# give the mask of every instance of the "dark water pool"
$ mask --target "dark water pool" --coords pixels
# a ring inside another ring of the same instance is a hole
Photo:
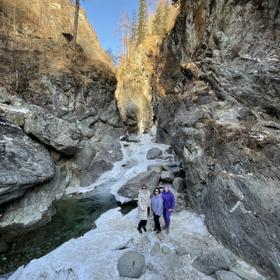
[[[38,258],[46,254],[56,248],[63,243],[72,238],[76,238],[82,235],[94,227],[95,227],[94,222],[100,215],[108,210],[119,206],[118,204],[112,195],[99,195],[97,194],[90,197],[79,199],[73,198],[60,200],[55,204],[56,210],[56,215],[53,217],[51,222],[44,226],[33,231],[23,234],[15,239],[9,241],[7,244],[9,248],[5,253],[0,253],[0,276],[16,270],[20,266],[27,263],[34,258]],[[122,213],[125,214],[137,206],[133,202],[122,206]],[[7,241],[4,236],[4,242]]]

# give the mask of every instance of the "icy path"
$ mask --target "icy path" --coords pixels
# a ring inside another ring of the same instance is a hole
[[[173,223],[174,227],[169,236],[163,234],[159,239],[154,232],[143,235],[138,234],[136,230],[137,219],[135,209],[124,217],[117,209],[113,209],[102,215],[96,222],[97,228],[87,233],[82,237],[75,240],[70,240],[49,254],[37,260],[33,260],[25,267],[20,268],[8,279],[58,279],[73,279],[88,280],[92,279],[105,280],[120,279],[117,267],[118,258],[126,251],[132,248],[137,250],[145,256],[147,262],[151,262],[156,267],[155,271],[148,271],[139,279],[198,279],[205,280],[214,278],[202,274],[196,270],[191,265],[191,258],[190,254],[180,257],[176,253],[176,248],[184,244],[189,249],[200,249],[209,246],[215,242],[208,233],[204,226],[202,218],[190,212],[184,211],[174,217]],[[167,253],[163,253],[161,249],[157,251],[153,250],[158,243],[161,248],[166,247],[171,251]],[[184,226],[178,226],[184,224]]]
[[[158,164],[163,164],[175,162],[173,156],[163,152],[163,158],[159,159],[151,160],[146,160],[146,155],[149,149],[156,147],[164,151],[170,147],[168,145],[160,144],[153,142],[153,133],[151,132],[148,134],[144,134],[140,136],[136,136],[132,139],[136,142],[120,142],[122,146],[123,158],[121,161],[115,162],[113,168],[109,171],[102,174],[93,184],[86,187],[73,188],[73,187],[66,189],[66,195],[72,195],[76,193],[80,194],[84,194],[89,193],[93,191],[100,193],[100,195],[104,194],[105,195],[111,192],[116,198],[116,199],[122,203],[128,201],[128,199],[124,197],[119,196],[117,192],[119,188],[132,178],[136,176],[140,173],[146,171],[149,165]]]
[[[148,225],[148,232],[142,235],[136,231],[137,219],[137,211],[133,210],[128,215],[124,216],[119,212],[119,208],[115,208],[105,213],[96,221],[97,228],[88,232],[83,236],[77,239],[72,239],[47,255],[37,260],[31,261],[27,266],[19,268],[9,279],[14,280],[36,280],[40,279],[51,280],[96,280],[108,280],[129,279],[120,277],[117,268],[117,263],[120,256],[125,252],[131,250],[135,250],[144,255],[146,264],[148,267],[139,279],[146,280],[160,280],[164,279],[173,280],[206,280],[215,279],[211,276],[208,276],[195,269],[191,264],[194,258],[198,255],[207,250],[221,247],[207,231],[204,225],[203,217],[189,211],[184,210],[174,215],[170,234],[163,233],[157,236],[152,230],[151,221]],[[243,261],[238,261],[235,267],[240,268],[251,277],[247,279],[259,279],[256,271],[248,266]],[[183,248],[184,254],[178,253]]]

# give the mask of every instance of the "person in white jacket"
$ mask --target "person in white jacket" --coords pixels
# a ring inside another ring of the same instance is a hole
[[[148,209],[150,205],[150,192],[145,184],[142,186],[139,191],[138,198],[138,217],[140,220],[137,228],[138,232],[142,234],[142,228],[146,233],[147,229],[146,228],[148,216]]]

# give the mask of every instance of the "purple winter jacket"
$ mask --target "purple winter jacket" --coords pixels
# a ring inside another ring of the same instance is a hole
[[[175,207],[175,199],[173,193],[170,191],[167,192],[163,191],[161,195],[162,195],[163,203],[163,208],[168,210],[170,209],[174,209]]]

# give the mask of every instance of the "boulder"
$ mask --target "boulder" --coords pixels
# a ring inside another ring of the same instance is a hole
[[[215,272],[215,278],[218,280],[242,280],[241,278],[234,273],[230,271],[220,270]]]
[[[67,155],[74,155],[79,148],[79,144],[82,138],[82,132],[78,129],[72,124],[51,114],[37,106],[30,106],[30,113],[26,117],[24,125],[24,131],[28,134],[32,135],[38,139],[42,142],[52,147],[58,151]]]
[[[178,165],[175,161],[174,163],[170,163],[164,164],[162,166],[165,171],[167,171],[173,168],[179,167],[178,166]]]
[[[161,173],[162,169],[162,165],[160,164],[157,164],[153,165],[149,165],[147,168],[148,171],[154,171],[158,173]]]
[[[47,149],[43,146],[26,136],[19,127],[6,121],[0,120],[0,204],[5,203],[20,197],[25,193],[28,188],[40,184],[49,180],[54,176],[55,172],[54,167],[54,163]]]
[[[125,253],[119,258],[117,266],[119,273],[121,277],[126,277],[135,279],[140,278],[143,273],[144,273],[145,265],[145,260],[144,256],[135,251],[130,251]]]
[[[238,261],[231,267],[230,271],[232,272],[243,280],[263,280],[272,279],[274,278],[266,277],[265,275],[261,275],[254,267],[254,269],[250,268],[250,266],[242,264],[240,261]]]
[[[131,179],[119,189],[118,194],[118,195],[129,198],[134,199],[136,199],[138,195],[139,188],[140,188],[142,184],[146,184],[149,190],[152,192],[154,188],[158,185],[160,178],[160,174],[154,171],[146,171],[148,172],[143,172]]]
[[[161,157],[162,153],[162,152],[159,148],[153,147],[155,148],[151,148],[147,153],[146,157],[148,160],[157,159]]]
[[[5,119],[22,127],[24,125],[25,119],[29,111],[27,108],[23,107],[19,107],[11,106],[5,104],[1,104],[0,102],[0,116],[4,117]]]
[[[138,129],[138,124],[137,109],[135,105],[130,103],[125,109],[124,124],[125,124],[128,130],[128,131],[132,133],[137,131]]]
[[[100,141],[95,141],[94,139],[86,140],[80,143],[81,148],[74,157],[73,162],[73,169],[79,169],[77,176],[80,182],[80,186],[87,186],[92,183],[102,174],[106,171],[110,170],[113,166],[114,162],[122,159],[122,155],[121,146],[119,142],[115,139],[109,135],[105,135]]]
[[[195,259],[192,264],[195,268],[204,273],[208,275],[210,275],[214,273],[219,270],[228,270],[232,266],[232,262],[229,256],[224,249],[214,249],[207,252],[205,252],[201,255],[195,258]]]
[[[55,214],[55,210],[52,205],[55,200],[60,198],[63,194],[65,188],[69,182],[69,178],[66,173],[66,170],[56,167],[56,175],[53,179],[48,182],[41,185],[31,190],[28,190],[22,199],[14,201],[6,207],[4,214],[0,221],[0,229],[3,230],[11,228],[14,230],[17,228],[23,229],[33,229],[38,226],[41,226],[45,224],[50,221],[51,217]]]
[[[172,183],[174,179],[174,176],[172,172],[170,171],[162,171],[160,176],[162,181],[170,183]]]

